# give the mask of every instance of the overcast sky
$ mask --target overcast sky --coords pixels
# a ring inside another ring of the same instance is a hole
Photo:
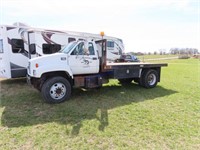
[[[162,49],[169,49],[173,47],[178,47],[183,48],[187,47],[198,48],[200,52],[200,0],[0,0],[0,24],[12,25],[15,22],[22,22],[33,27],[42,28],[62,30],[77,31],[95,33],[100,33],[100,31],[104,31],[106,35],[117,37],[123,39],[125,46],[125,51],[138,51],[147,52]]]

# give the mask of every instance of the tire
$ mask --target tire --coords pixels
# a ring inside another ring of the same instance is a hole
[[[71,87],[70,83],[66,78],[58,76],[59,77],[53,77],[46,80],[42,86],[41,92],[43,97],[44,102],[49,103],[60,103],[66,101],[64,100],[69,100],[69,99],[71,95]]]
[[[142,77],[139,84],[146,88],[152,88],[156,86],[158,82],[158,74],[156,70],[151,69],[149,70],[144,71],[144,74],[143,72]]]
[[[118,79],[119,83],[123,85],[130,84],[131,84],[131,83],[133,79],[131,78],[127,78],[129,79]]]

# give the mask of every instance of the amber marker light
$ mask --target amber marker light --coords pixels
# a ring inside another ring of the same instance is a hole
[[[99,33],[101,34],[100,35],[103,37],[105,35],[103,31]]]
[[[37,69],[39,67],[38,63],[36,63],[35,66]]]

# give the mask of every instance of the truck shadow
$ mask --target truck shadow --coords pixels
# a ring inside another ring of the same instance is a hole
[[[109,124],[109,116],[114,108],[121,107],[132,104],[137,103],[141,103],[148,100],[154,100],[154,99],[170,95],[176,93],[175,91],[158,86],[152,89],[145,89],[133,83],[129,85],[122,86],[115,81],[112,84],[106,85],[99,89],[92,89],[88,90],[82,89],[74,89],[70,100],[60,104],[53,105],[47,104],[42,102],[42,98],[39,92],[32,88],[28,86],[24,80],[6,81],[1,81],[1,101],[0,106],[3,111],[1,118],[1,124],[5,127],[11,128],[15,127],[28,126],[39,125],[54,122],[61,124],[66,125],[66,133],[67,133],[73,136],[78,135],[80,130],[82,126],[83,121],[90,120],[95,120],[99,122],[98,130],[103,131]],[[68,129],[68,125],[72,126],[72,128]]]

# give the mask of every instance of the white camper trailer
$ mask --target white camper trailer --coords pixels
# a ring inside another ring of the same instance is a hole
[[[27,73],[28,60],[35,57],[46,55],[58,52],[63,46],[73,41],[89,39],[97,40],[102,39],[102,36],[97,34],[93,34],[80,32],[62,31],[51,30],[43,29],[38,29],[23,25],[19,23],[11,26],[5,25],[0,26],[0,78],[12,78],[25,77]],[[107,39],[107,58],[109,62],[111,62],[119,58],[123,52],[124,48],[122,40],[117,38],[108,36],[104,36],[105,39]]]

